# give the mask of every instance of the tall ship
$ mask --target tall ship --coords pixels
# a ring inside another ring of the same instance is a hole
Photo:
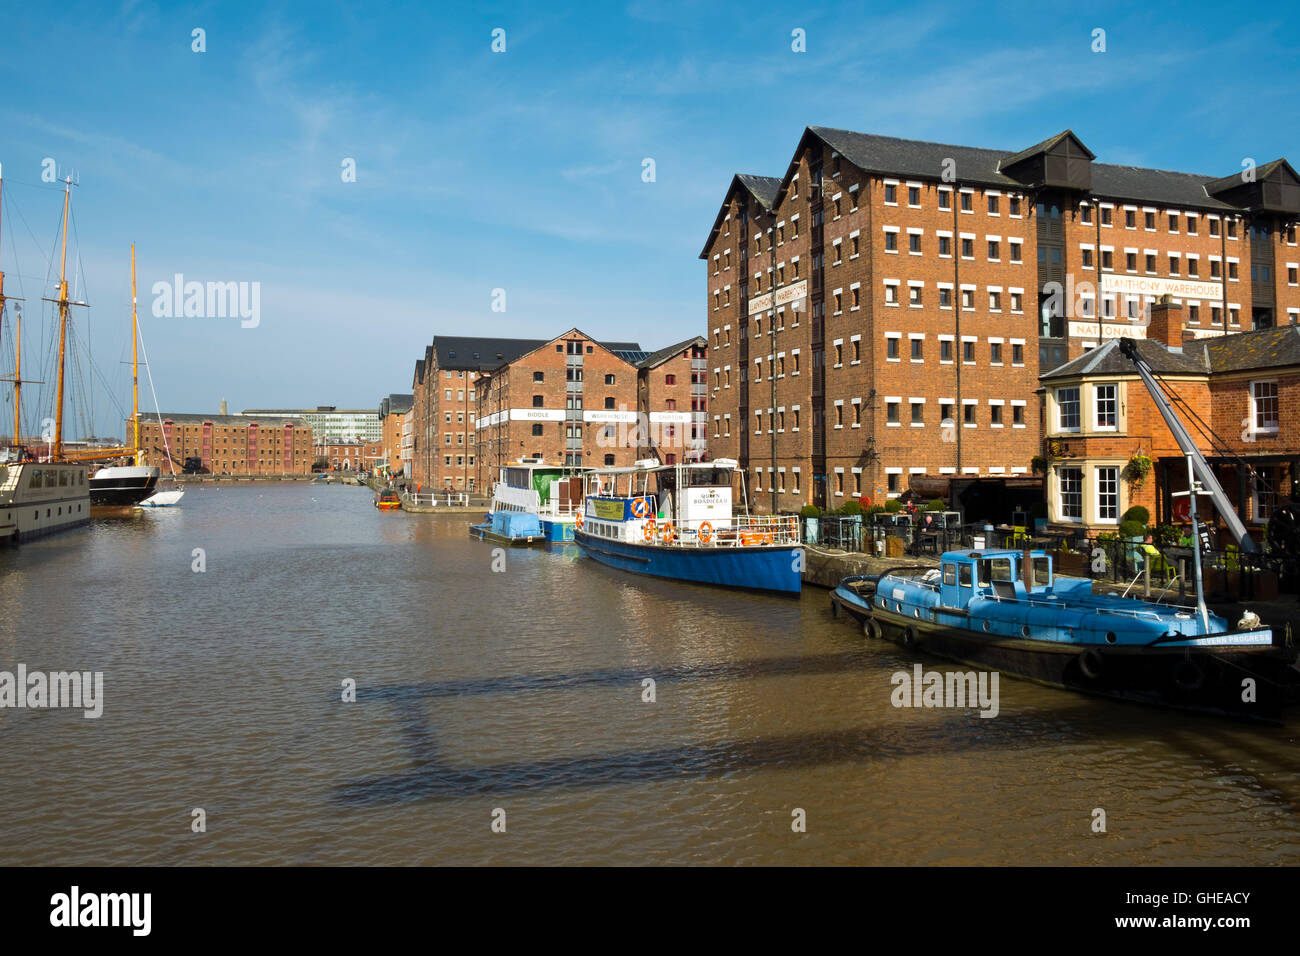
[[[129,458],[130,464],[104,466],[93,472],[90,478],[90,497],[93,505],[101,507],[126,507],[133,506],[153,496],[160,476],[160,468],[143,463],[143,456],[140,448],[138,354],[139,334],[137,312],[135,249],[133,244],[131,254],[132,276],[132,386],[133,394],[132,441]]]
[[[593,469],[587,474],[583,509],[578,516],[574,539],[585,555],[603,564],[636,574],[736,588],[799,594],[802,582],[802,549],[798,519],[792,516],[751,516],[732,509],[733,481],[739,476],[744,501],[743,473],[737,474],[737,462],[731,459],[665,464],[648,458],[630,467]]]
[[[10,444],[0,452],[0,540],[15,543],[86,524],[90,517],[88,466],[83,462],[67,460],[63,453],[63,423],[67,330],[70,305],[83,305],[69,300],[66,273],[67,228],[71,181],[66,181],[64,198],[60,276],[57,298],[49,300],[59,307],[59,345],[55,413],[52,432],[46,441],[28,442],[21,437],[21,397],[23,384],[44,384],[22,378],[21,350],[22,338],[21,306],[14,309],[15,354],[13,374],[3,379],[13,384],[13,429]],[[0,327],[8,316],[8,302],[23,300],[5,296],[4,274],[0,271]],[[3,174],[0,168],[0,202],[3,195]],[[47,453],[43,456],[37,454],[42,445]]]

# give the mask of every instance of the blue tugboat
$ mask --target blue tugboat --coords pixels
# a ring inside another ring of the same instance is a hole
[[[1093,592],[1090,579],[1054,577],[1051,557],[1043,551],[982,550],[944,553],[939,568],[895,570],[875,580],[861,577],[844,580],[834,593],[835,607],[864,622],[864,630],[870,637],[885,637],[939,656],[1028,678],[1049,685],[1147,703],[1264,720],[1279,720],[1282,707],[1297,701],[1300,677],[1293,665],[1296,653],[1282,644],[1250,614],[1235,627],[1204,608],[1161,604]],[[1247,676],[1255,680],[1254,695],[1243,693]]]
[[[732,484],[737,462],[727,458],[710,462],[663,465],[650,459],[630,468],[594,469],[587,477],[587,493],[574,538],[584,554],[606,565],[635,573],[720,586],[798,594],[802,585],[800,529],[796,518],[785,516],[753,516],[732,513]]]
[[[1150,369],[1129,340],[1122,340],[1121,351],[1132,361],[1188,461],[1188,491],[1174,494],[1188,496],[1193,540],[1198,545],[1193,564],[1197,602],[1192,608],[1093,592],[1091,580],[1056,576],[1047,552],[982,549],[943,553],[939,568],[899,568],[882,575],[846,577],[832,595],[832,609],[860,620],[868,637],[891,637],[906,646],[969,664],[1003,671],[1054,686],[1151,704],[1266,721],[1279,721],[1284,708],[1300,702],[1300,672],[1295,668],[1296,651],[1248,611],[1234,627],[1206,607],[1203,594],[1196,499],[1199,493],[1209,495],[1244,555],[1257,549],[1200,451],[1178,419]]]

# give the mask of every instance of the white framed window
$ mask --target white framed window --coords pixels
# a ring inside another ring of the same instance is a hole
[[[1080,396],[1079,387],[1064,387],[1056,389],[1057,425],[1057,431],[1078,431],[1080,427]]]
[[[1254,434],[1274,434],[1278,433],[1279,421],[1278,382],[1274,381],[1251,381],[1251,418]]]
[[[1083,475],[1082,468],[1075,466],[1059,466],[1057,470],[1057,500],[1059,520],[1081,522],[1083,518]]]
[[[1100,523],[1117,523],[1120,514],[1119,503],[1119,468],[1115,466],[1100,466],[1094,470],[1095,482],[1096,521]]]
[[[1094,385],[1094,402],[1095,428],[1100,431],[1113,431],[1118,429],[1118,385],[1113,383]]]

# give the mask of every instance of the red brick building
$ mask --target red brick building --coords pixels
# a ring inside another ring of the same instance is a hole
[[[1026,475],[1041,438],[1038,416],[1029,412],[1039,374],[1111,338],[1143,336],[1149,305],[1167,293],[1188,307],[1187,326],[1199,336],[1300,321],[1300,279],[1296,274],[1300,179],[1283,159],[1226,179],[1102,164],[1069,130],[1018,153],[911,141],[822,128],[807,128],[783,177],[735,176],[701,255],[706,264],[711,454],[739,459],[762,510],[793,510],[808,502],[835,508],[853,495],[896,496],[914,475]]]
[[[708,458],[708,342],[700,335],[646,355],[637,362],[637,401],[638,423],[641,433],[637,438],[637,458],[649,458],[658,453],[665,463]]]
[[[262,418],[243,415],[211,415],[176,413],[140,416],[140,440],[146,463],[158,466],[166,475],[171,467],[178,471],[197,463],[201,472],[222,475],[291,475],[310,474],[313,457],[312,429],[301,420],[290,418]],[[132,434],[132,418],[127,418],[126,434]]]
[[[385,475],[401,475],[403,462],[402,454],[403,428],[407,413],[412,409],[414,395],[390,394],[380,402],[378,412],[381,428],[381,458],[380,467]]]
[[[1300,326],[1291,325],[1207,338],[1193,338],[1198,329],[1186,327],[1186,309],[1175,305],[1153,307],[1147,340],[1138,340],[1139,353],[1180,400],[1178,413],[1244,521],[1257,532],[1279,503],[1293,496],[1300,473]],[[1114,340],[1042,376],[1045,431],[1044,455],[1048,458],[1048,515],[1053,524],[1114,531],[1122,514],[1133,504],[1146,506],[1154,523],[1169,523],[1173,518],[1174,492],[1187,490],[1186,460],[1130,361],[1119,353],[1118,342]],[[1125,479],[1125,467],[1139,453],[1153,461],[1151,473],[1140,484]],[[1205,501],[1200,514],[1210,516],[1213,508]]]

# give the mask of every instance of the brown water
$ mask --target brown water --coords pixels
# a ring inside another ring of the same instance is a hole
[[[295,485],[190,487],[182,506],[0,551],[0,669],[103,670],[105,711],[97,721],[70,710],[0,710],[0,864],[445,863],[1276,864],[1300,862],[1300,724],[1272,729],[1117,704],[1003,678],[998,717],[982,719],[974,709],[895,709],[890,675],[919,661],[938,671],[956,667],[863,638],[851,622],[830,618],[827,592],[811,588],[797,601],[634,577],[564,551],[510,550],[503,573],[492,572],[493,546],[466,537],[467,517],[378,513],[366,489]],[[206,810],[207,832],[191,833],[191,810]],[[357,702],[341,701],[344,678],[357,681]],[[807,833],[792,832],[793,809],[806,811]],[[1108,814],[1105,835],[1090,829],[1098,806]],[[205,549],[206,572],[192,571],[194,548]],[[644,678],[656,681],[654,703],[642,702]],[[505,810],[506,833],[490,830],[497,809]]]

